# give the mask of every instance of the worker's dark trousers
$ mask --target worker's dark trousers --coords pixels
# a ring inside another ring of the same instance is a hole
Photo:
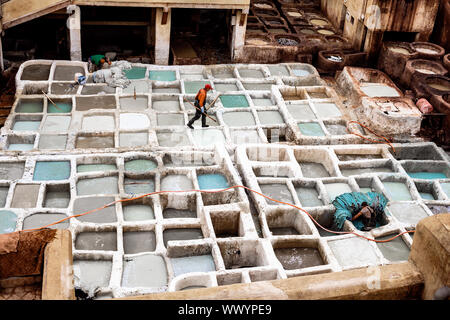
[[[193,118],[188,122],[188,126],[190,126],[197,120],[201,117],[202,117],[202,127],[205,127],[206,125],[206,112],[205,110],[203,114],[199,109],[196,109],[196,112]],[[196,105],[197,107],[197,102]]]

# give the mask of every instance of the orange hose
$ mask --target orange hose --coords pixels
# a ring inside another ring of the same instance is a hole
[[[273,199],[263,194],[244,186],[236,185],[225,189],[211,190],[199,190],[181,191],[183,190],[175,191],[162,191],[154,192],[127,199],[123,199],[117,200],[98,208],[89,211],[74,215],[70,216],[42,227],[30,229],[22,230],[22,232],[28,232],[43,229],[60,223],[72,218],[83,216],[103,209],[110,206],[120,202],[125,202],[140,199],[144,197],[157,194],[168,193],[192,192],[211,193],[217,193],[226,191],[232,189],[238,188],[242,188],[248,190],[257,194],[265,198],[275,202],[293,207],[305,213],[312,219],[315,224],[324,230],[331,233],[340,234],[353,234],[357,236],[370,241],[379,242],[386,242],[391,241],[396,238],[406,233],[412,233],[416,230],[406,231],[401,233],[391,238],[384,240],[377,240],[366,237],[354,232],[336,231],[330,230],[326,228],[321,225],[312,217],[310,213],[303,209],[293,204],[288,203]]]
[[[372,130],[366,126],[356,121],[349,121],[346,129],[349,134],[352,134],[357,136],[363,139],[367,140],[371,142],[378,143],[383,143],[388,145],[392,148],[394,153],[396,152],[394,146],[393,146],[391,141],[390,141],[385,137],[381,135],[379,135]],[[355,123],[363,127],[376,136],[383,139],[385,141],[378,140],[374,140],[363,136],[357,133],[353,132],[349,130],[348,125],[351,123]]]

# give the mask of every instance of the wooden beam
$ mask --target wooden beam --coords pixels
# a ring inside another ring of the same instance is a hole
[[[150,24],[150,22],[144,21],[81,21],[81,24],[84,25],[105,25],[124,26],[149,26]]]

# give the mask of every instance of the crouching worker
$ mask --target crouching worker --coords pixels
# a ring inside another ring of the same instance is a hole
[[[188,122],[187,126],[192,129],[194,129],[195,128],[191,125],[202,116],[202,127],[209,127],[206,123],[206,112],[207,114],[206,106],[206,102],[207,92],[211,90],[211,85],[206,83],[205,87],[199,90],[195,98],[195,102],[194,104],[196,108],[196,112],[193,118]]]
[[[88,64],[89,72],[93,73],[92,72],[102,69],[105,63],[108,63],[108,65],[111,65],[111,62],[109,58],[104,55],[98,54],[99,55],[94,55],[90,56],[88,60]]]
[[[381,225],[383,221],[383,213],[388,201],[382,194],[375,192],[362,193],[357,192],[343,194],[337,197],[332,203],[335,207],[336,211],[334,214],[333,229],[337,231],[342,231],[346,219],[347,220],[351,221],[358,230],[365,231],[369,231]]]

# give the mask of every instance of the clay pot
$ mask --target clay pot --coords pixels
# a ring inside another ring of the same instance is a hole
[[[405,65],[408,60],[417,58],[418,56],[414,49],[412,49],[409,43],[403,42],[387,42],[383,43],[378,62],[378,69],[382,70],[389,75],[392,79],[400,79],[404,71]]]
[[[450,72],[450,53],[446,55],[443,58],[443,63],[447,70]]]
[[[443,95],[433,95],[431,98],[431,103],[436,111],[440,113],[443,113],[447,115],[444,121],[442,130],[444,134],[443,141],[444,144],[450,144],[450,94],[445,94]]]
[[[273,45],[273,41],[272,41],[271,37],[270,37],[266,35],[260,35],[256,34],[254,35],[250,35],[246,37],[245,44],[248,45],[264,46],[267,45]]]
[[[411,81],[411,87],[415,94],[418,99],[422,98],[431,99],[431,95],[442,95],[450,93],[450,89],[447,90],[446,88],[450,88],[450,79],[444,76],[436,75],[431,76],[422,74],[417,72],[413,74]]]
[[[275,42],[277,45],[284,46],[296,46],[300,45],[301,41],[299,37],[295,35],[289,34],[278,34],[276,35],[275,36]]]
[[[441,63],[435,60],[414,59],[407,61],[403,73],[401,76],[401,83],[406,87],[410,87],[411,81],[413,74],[418,73],[423,74],[424,76],[432,74],[441,75],[445,76],[448,73]]]
[[[317,64],[318,68],[324,71],[333,72],[344,69],[345,63],[345,58],[344,53],[340,51],[328,50],[326,51],[321,51],[318,53],[318,57]]]
[[[416,58],[431,59],[441,59],[441,57],[443,57],[445,53],[445,49],[438,45],[432,43],[426,42],[413,42],[412,44],[411,42],[411,47],[418,53],[418,57]]]

